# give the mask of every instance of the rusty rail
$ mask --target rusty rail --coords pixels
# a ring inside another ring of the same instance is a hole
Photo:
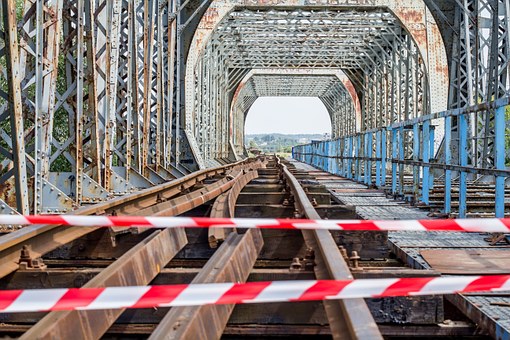
[[[213,205],[211,213],[211,217],[234,217],[235,209],[235,205],[238,197],[243,188],[252,180],[258,177],[258,171],[246,171],[244,170],[241,178],[237,181],[235,183],[229,191],[217,197]],[[219,243],[225,240],[228,234],[235,229],[231,228],[210,228],[208,232],[208,240],[211,248],[217,248]],[[250,168],[251,170],[255,170],[263,166],[262,162]]]
[[[187,241],[184,229],[165,230],[157,231],[149,236],[142,242],[121,257],[88,283],[86,287],[97,287],[127,285],[145,285],[152,281],[164,266],[186,245]],[[52,312],[46,316],[21,337],[26,339],[55,337],[62,338],[68,338],[73,335],[73,330],[80,329],[80,336],[84,339],[100,338],[123,312],[120,308],[115,310]],[[224,178],[190,193],[155,205],[154,209],[150,208],[143,209],[143,213],[150,213],[156,216],[170,216],[183,213],[210,200],[228,190],[243,177],[244,171],[257,166],[259,163],[239,165],[227,172]],[[234,276],[235,270],[229,262],[234,263],[240,262],[246,247],[245,242],[239,243],[243,238],[235,239],[241,248],[238,249],[227,258],[224,273],[227,279],[241,279],[243,275],[247,277],[250,269],[255,262],[258,252],[250,251],[255,254],[252,266],[242,266],[241,272]],[[251,238],[253,247],[262,242]],[[205,273],[209,272],[211,268],[206,266]],[[250,261],[249,256],[245,261]],[[212,267],[217,268],[217,264]],[[226,311],[229,309],[221,308]]]
[[[375,321],[363,299],[347,299],[349,300],[324,301],[324,305],[329,322],[332,334],[335,339],[383,339]],[[352,275],[334,240],[329,231],[323,230],[302,230],[306,245],[314,250],[316,266],[314,268],[317,279],[352,279]],[[319,215],[309,200],[305,192],[298,181],[292,174],[285,165],[284,166],[277,157],[277,163],[281,170],[284,179],[290,188],[294,199],[294,203],[297,210],[308,219],[321,219]]]
[[[221,229],[221,233],[209,233],[209,243],[212,236],[216,246],[219,239],[225,240],[191,283],[242,282],[246,281],[263,246],[263,239],[260,230],[249,230],[240,235],[231,228]],[[172,308],[158,325],[149,339],[220,339],[235,305],[226,305],[224,306],[210,306],[178,307]],[[229,191],[217,197],[211,213],[211,217],[233,217],[236,202],[240,192],[251,180],[258,177],[257,169],[261,167],[263,163],[257,163],[240,170],[242,174],[237,179]]]
[[[220,174],[224,174],[229,170],[253,160],[248,160],[224,166],[199,171],[176,180],[107,201],[90,206],[82,207],[72,213],[79,215],[94,215],[107,214],[128,215],[173,198],[182,192],[207,179]],[[39,226],[29,226],[0,237],[0,278],[5,276],[14,271],[18,268],[18,261],[21,250],[24,245],[28,246],[33,257],[39,257],[61,246],[85,235],[97,229],[97,228],[70,227],[62,228],[58,226],[43,225]]]
[[[229,235],[191,283],[241,282],[246,282],[249,275],[263,246],[263,239],[260,230],[250,230],[242,235],[232,231]],[[150,339],[220,339],[235,305],[211,306],[185,307],[177,307],[171,308],[152,334]]]

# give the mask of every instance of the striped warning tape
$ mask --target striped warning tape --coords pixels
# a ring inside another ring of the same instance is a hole
[[[461,292],[510,290],[510,275],[496,275],[494,276],[472,276],[372,279],[328,281],[284,281],[237,283],[222,283],[202,284],[93,288],[51,289],[17,290],[0,291],[0,313],[69,310],[84,310],[130,308],[142,308],[202,305],[307,301],[315,300],[357,298],[406,296],[441,294],[449,294]]]
[[[344,230],[401,231],[445,231],[468,232],[510,232],[510,219],[498,219],[494,218],[478,219],[443,219],[421,220],[386,220],[382,221],[368,220],[316,220],[294,219],[258,219],[236,218],[205,218],[183,217],[152,217],[130,216],[88,216],[66,215],[36,215],[32,216],[10,215],[0,215],[0,224],[7,225],[35,225],[40,224],[53,225],[123,227],[148,227],[161,228],[196,227],[202,228],[209,227],[219,228],[226,227],[273,229],[311,229]]]

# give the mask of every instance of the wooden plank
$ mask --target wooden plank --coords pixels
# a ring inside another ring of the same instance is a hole
[[[433,269],[444,274],[456,274],[460,275],[465,274],[469,275],[482,274],[510,274],[510,250],[487,250],[465,249],[427,249],[419,251],[422,256]]]
[[[470,337],[479,338],[483,338],[484,334],[473,324],[458,321],[437,325],[379,325],[379,329],[384,336],[400,338],[405,337],[438,338],[436,337],[455,338]],[[232,325],[228,324],[223,334],[227,336],[240,337],[252,336],[261,337],[313,337],[320,336],[326,338],[332,335],[330,329],[327,325],[302,325],[296,324],[284,325],[260,325],[254,324]],[[156,324],[144,323],[142,324],[115,324],[107,332],[108,335],[139,335],[150,335],[157,326]],[[9,333],[22,333],[28,329],[31,325],[13,324],[2,324],[3,331]]]
[[[284,207],[280,205],[255,205],[247,204],[243,205],[237,204],[235,214],[236,217],[257,218],[259,217],[270,216],[274,218],[292,218],[294,214],[295,208],[291,206]],[[354,208],[356,207],[344,205],[319,205],[315,207],[322,219],[357,219],[358,217]]]

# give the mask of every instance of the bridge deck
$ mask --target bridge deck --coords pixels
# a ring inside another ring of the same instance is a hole
[[[501,245],[491,246],[487,234],[475,233],[435,232],[388,232],[388,245],[391,252],[410,267],[416,269],[433,269],[441,271],[429,264],[421,254],[426,250],[433,250],[432,255],[436,254],[436,258],[444,255],[443,251],[454,251],[452,261],[459,266],[458,274],[468,275],[473,274],[483,274],[471,265],[464,263],[463,255],[471,250],[476,255],[488,251],[504,254],[510,250],[509,245]],[[386,197],[384,191],[371,189],[365,185],[317,169],[309,165],[292,160],[296,167],[305,171],[312,172],[319,182],[327,187],[338,203],[355,206],[357,214],[364,219],[392,220],[397,219],[428,219],[428,210],[416,208],[404,203]],[[454,305],[474,322],[479,325],[483,324],[493,337],[500,339],[510,339],[510,293],[481,293],[473,294],[445,296],[445,299]],[[480,258],[485,273],[509,273],[508,268],[498,267],[493,258]]]

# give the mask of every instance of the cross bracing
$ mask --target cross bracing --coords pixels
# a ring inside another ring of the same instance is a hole
[[[375,54],[367,46],[377,41],[385,45],[385,39],[392,41],[402,34],[402,30],[395,17],[389,13],[382,11],[366,12],[319,10],[312,11],[304,10],[256,10],[232,11],[229,16],[222,21],[211,37],[211,45],[217,48],[218,53],[223,54],[229,67],[310,67],[346,68],[357,67],[356,61],[363,59],[365,54]]]
[[[333,76],[290,76],[268,75],[266,76],[255,76],[251,78],[246,86],[252,87],[255,95],[259,97],[270,96],[278,96],[321,97],[334,83],[339,81],[339,79]]]
[[[229,90],[233,91],[239,79],[231,77],[232,70],[238,69],[245,72],[252,69],[285,68],[292,69],[330,69],[345,70],[357,92],[362,93],[366,104],[360,123],[362,129],[368,129],[430,113],[429,88],[425,65],[419,49],[395,16],[387,10],[376,8],[370,10],[292,9],[268,9],[236,9],[228,13],[216,26],[198,59],[195,71],[195,91],[186,95],[194,97],[193,121],[189,120],[197,137],[197,142],[205,161],[228,157],[228,151],[215,144],[230,123],[218,117],[230,117],[230,106],[216,103],[229,103]],[[333,135],[339,135],[338,126],[351,126],[345,130],[354,131],[357,122],[338,124],[348,119],[333,116],[339,110],[330,108],[337,105],[340,95],[335,97],[335,90],[330,88],[331,95],[322,99],[330,112],[334,128]],[[306,82],[293,91],[297,96],[301,92],[313,92],[313,87],[320,82],[322,87],[330,87],[332,82],[326,77],[317,77]],[[244,129],[244,115],[233,112],[232,116],[234,129]],[[282,84],[272,86],[287,88],[299,80],[283,76],[279,78]],[[200,118],[204,115],[209,116],[213,109],[217,114],[216,119]],[[262,86],[260,78],[253,78],[254,87]],[[276,96],[280,93],[276,90],[272,90]],[[208,82],[204,84],[204,76]]]
[[[345,75],[339,72],[328,74],[324,72],[315,74],[309,70],[273,70],[264,71],[260,70],[255,71],[242,86],[234,98],[232,105],[232,114],[238,118],[234,127],[233,144],[237,153],[242,153],[244,144],[244,122],[251,107],[258,97],[286,96],[301,97],[317,97],[322,101],[330,115],[332,126],[332,135],[338,136],[348,133],[355,133],[360,119],[359,114],[354,103],[357,98],[353,98],[342,81],[349,82]]]

